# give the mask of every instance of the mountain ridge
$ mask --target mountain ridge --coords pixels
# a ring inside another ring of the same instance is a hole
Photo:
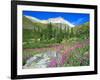
[[[59,16],[59,17],[54,18],[50,18],[46,20],[41,20],[35,17],[29,16],[24,16],[29,19],[33,22],[39,22],[44,24],[51,23],[59,23],[66,24],[71,27],[72,27],[76,26],[70,23],[70,22]]]

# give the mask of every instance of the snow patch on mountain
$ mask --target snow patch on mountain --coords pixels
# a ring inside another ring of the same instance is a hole
[[[75,26],[68,21],[61,17],[55,17],[57,18],[52,18],[48,19],[49,22],[54,23],[61,23],[69,25],[70,27],[74,27]]]

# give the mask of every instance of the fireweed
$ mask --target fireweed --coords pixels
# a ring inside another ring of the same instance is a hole
[[[51,61],[48,66],[51,67],[57,67],[57,60],[55,59],[51,59]]]
[[[70,52],[76,49],[84,47],[86,44],[77,43],[75,46],[69,48],[64,50],[61,57],[60,61],[60,65],[63,66],[66,62],[68,59],[70,55]],[[49,65],[49,67],[55,67],[59,64],[56,63],[58,63],[56,59],[52,59]],[[59,51],[65,47],[61,45],[62,46],[56,46],[56,48],[57,52],[61,52]]]

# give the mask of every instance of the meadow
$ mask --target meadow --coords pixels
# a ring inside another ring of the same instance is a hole
[[[22,43],[23,49],[23,64],[24,68],[36,68],[58,67],[81,66],[89,66],[89,22],[84,23],[84,24],[73,27],[68,26],[67,24],[57,23],[51,23],[45,24],[37,22],[33,22],[28,19],[27,18],[23,16],[23,45]]]

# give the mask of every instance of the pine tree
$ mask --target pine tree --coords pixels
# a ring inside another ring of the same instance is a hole
[[[47,29],[48,33],[47,31],[48,35],[48,39],[50,40],[52,37],[52,24],[50,22],[48,25],[48,31]]]

